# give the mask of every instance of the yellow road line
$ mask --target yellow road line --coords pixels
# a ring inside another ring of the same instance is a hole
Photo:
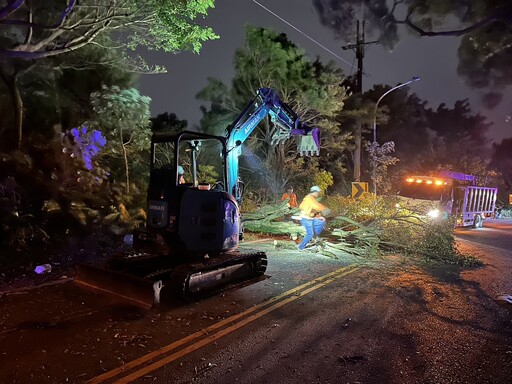
[[[158,368],[206,345],[280,307],[302,296],[330,283],[336,279],[356,271],[359,267],[352,264],[322,276],[281,294],[255,306],[212,325],[204,329],[172,343],[156,351],[150,353],[96,377],[86,383],[97,384],[102,383],[123,373],[169,352],[196,339],[203,337],[203,339],[148,366],[140,369],[125,377],[115,383],[123,383],[132,381]],[[216,333],[212,334],[212,332],[228,324],[238,320],[264,307],[269,307]],[[271,306],[271,304],[284,298],[293,295]]]
[[[250,323],[259,318],[297,299],[302,296],[311,292],[332,282],[337,278],[347,275],[358,269],[356,268],[351,270],[313,286],[297,295],[289,297],[259,312],[232,325],[193,344],[154,363],[140,369],[114,382],[117,383],[130,383],[135,380],[172,362],[215,341]]]

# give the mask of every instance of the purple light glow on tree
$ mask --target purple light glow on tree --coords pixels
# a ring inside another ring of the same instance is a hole
[[[73,155],[80,157],[83,161],[87,170],[92,170],[93,166],[92,162],[93,158],[99,154],[106,143],[106,140],[100,131],[96,130],[88,131],[88,126],[83,126],[79,128],[73,128],[70,132],[73,139],[73,143],[72,147]]]

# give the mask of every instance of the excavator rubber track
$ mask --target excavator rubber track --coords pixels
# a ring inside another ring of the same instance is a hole
[[[236,250],[205,258],[201,260],[172,266],[162,264],[162,260],[169,260],[169,257],[153,256],[146,254],[117,256],[109,265],[103,266],[84,264],[80,263],[75,266],[75,282],[79,284],[117,297],[136,305],[148,308],[157,306],[171,298],[183,298],[191,300],[214,294],[219,289],[229,284],[261,276],[265,273],[267,266],[267,257],[264,252],[253,250]],[[159,268],[152,268],[157,264]]]
[[[211,294],[219,288],[228,284],[263,275],[267,267],[267,257],[264,252],[252,250],[244,250],[244,252],[236,251],[225,253],[209,259],[199,262],[180,265],[173,270],[171,274],[170,282],[173,292],[181,297],[192,299],[203,297]]]

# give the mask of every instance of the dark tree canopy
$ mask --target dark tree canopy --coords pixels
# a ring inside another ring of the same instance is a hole
[[[504,181],[504,185],[510,192],[512,189],[512,137],[507,139],[503,139],[501,143],[494,145],[494,149],[492,165],[501,172]]]
[[[172,132],[177,133],[182,131],[186,129],[188,124],[187,120],[180,120],[175,113],[164,112],[164,113],[158,115],[154,118],[150,118],[151,124],[151,130],[154,132]]]
[[[358,0],[312,0],[322,23],[333,30],[337,37],[349,41],[354,39],[356,19],[366,18],[366,32],[379,40],[381,44],[391,49],[400,41],[399,25],[405,26],[407,31],[416,35],[425,37],[456,36],[461,37],[458,72],[470,86],[491,93],[485,100],[490,107],[499,102],[499,91],[512,83],[512,1],[506,0],[395,0],[391,3],[386,0],[369,0],[362,2]]]
[[[435,173],[441,169],[456,171],[475,175],[483,179],[495,176],[494,167],[489,167],[491,156],[490,142],[485,136],[491,124],[482,115],[473,113],[467,100],[457,100],[452,108],[442,104],[435,108],[428,108],[425,101],[420,99],[414,94],[409,94],[407,89],[400,89],[389,94],[379,105],[377,116],[377,142],[382,143],[391,141],[395,143],[395,156],[400,160],[397,164],[389,169],[389,180],[395,179],[401,175],[414,173],[427,174]],[[374,106],[376,101],[385,91],[390,90],[390,86],[376,85],[373,89],[366,92],[362,97]],[[366,131],[365,137],[368,142],[372,140],[372,129]]]

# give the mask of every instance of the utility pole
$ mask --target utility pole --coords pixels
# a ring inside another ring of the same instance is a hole
[[[356,54],[356,58],[358,61],[355,93],[360,96],[362,93],[362,81],[363,67],[364,51],[365,45],[379,43],[378,39],[377,41],[365,42],[365,20],[362,21],[362,29],[360,32],[360,22],[358,19],[357,24],[357,36],[356,43],[340,47],[344,50],[353,49]],[[358,118],[355,136],[354,167],[354,181],[360,181],[361,169],[361,147],[362,125],[361,120]],[[360,106],[360,97],[356,104]]]

